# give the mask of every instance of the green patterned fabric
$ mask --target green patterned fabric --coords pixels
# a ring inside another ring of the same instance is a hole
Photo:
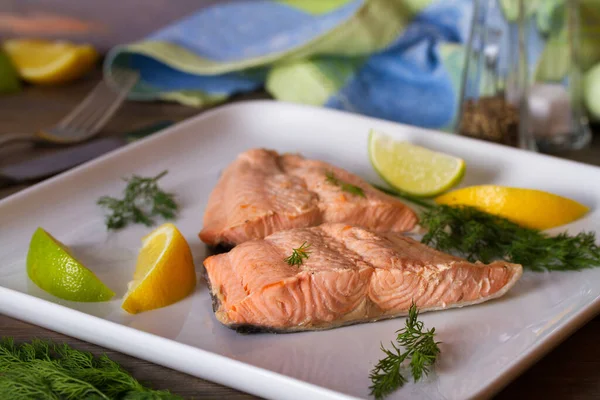
[[[141,78],[128,97],[135,100],[167,100],[193,106],[211,105],[223,101],[233,94],[264,87],[276,99],[361,112],[367,115],[436,128],[445,127],[452,118],[458,92],[452,70],[445,71],[444,53],[454,62],[457,56],[442,49],[447,43],[464,43],[472,0],[273,0],[228,3],[203,10],[160,30],[142,41],[116,47],[107,56],[104,67],[105,75],[110,81],[115,67],[128,67],[140,70]],[[410,110],[415,102],[425,104],[436,101],[427,114]],[[402,92],[415,92],[411,97],[396,96]],[[373,90],[368,90],[366,80],[371,81]]]

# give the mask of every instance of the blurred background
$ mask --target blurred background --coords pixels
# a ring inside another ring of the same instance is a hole
[[[105,52],[115,45],[141,39],[156,30],[203,7],[224,2],[217,0],[108,0],[100,2],[69,0],[3,0],[0,4],[0,37],[36,37],[63,40],[71,40],[94,44],[100,52]]]
[[[99,137],[116,136],[129,142],[215,106],[232,101],[266,98],[333,108],[385,119],[595,163],[600,157],[596,150],[600,103],[600,0],[228,0],[107,0],[99,3],[70,0],[3,0],[0,4],[0,168],[40,157]],[[65,138],[63,122],[91,93],[104,103],[80,136]],[[72,161],[48,161],[48,172],[20,179],[31,183],[120,145],[101,143],[104,147],[84,154],[64,155]],[[135,71],[136,77],[130,82],[121,70]],[[521,33],[525,46],[519,48]]]
[[[0,0],[0,199],[61,172],[217,106],[242,100],[271,99],[332,108],[545,153],[600,166],[600,0],[101,0]],[[590,365],[597,361],[597,351],[581,352],[587,346],[593,350],[599,325],[597,318],[586,333],[572,339],[570,347],[563,347],[532,375],[525,375],[504,398],[545,387],[546,393],[590,393],[590,398],[598,396],[598,382]],[[143,369],[155,371],[153,380],[165,379],[164,371],[147,364]]]

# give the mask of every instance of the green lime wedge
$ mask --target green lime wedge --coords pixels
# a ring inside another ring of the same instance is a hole
[[[70,254],[68,248],[41,228],[38,228],[32,236],[27,257],[27,272],[29,277],[37,286],[55,296],[66,300],[84,302],[94,302],[110,300],[115,294],[91,271],[84,266]]]
[[[16,71],[10,60],[0,46],[0,93],[13,93],[19,91],[21,87],[19,79]]]
[[[418,197],[430,197],[435,196],[457,185],[463,178],[466,167],[464,160],[443,153],[437,152],[406,142],[393,140],[390,136],[371,130],[369,137],[369,155],[371,163],[379,175],[393,188],[403,193]]]

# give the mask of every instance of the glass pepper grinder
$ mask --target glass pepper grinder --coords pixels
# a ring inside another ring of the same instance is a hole
[[[455,130],[459,134],[529,150],[553,152],[557,150],[579,148],[589,143],[590,134],[582,107],[580,72],[577,63],[578,40],[577,27],[576,0],[474,0],[473,20],[467,48],[460,99],[460,113]],[[563,53],[558,63],[559,53]]]
[[[525,28],[518,8],[514,19],[512,15],[507,16],[503,11],[501,3],[497,0],[475,0],[470,36],[467,45],[466,58],[461,91],[460,112],[456,129],[458,134],[511,146],[532,150],[536,149],[535,142],[527,126],[526,88],[528,66],[524,42]],[[517,4],[519,8],[524,4]]]

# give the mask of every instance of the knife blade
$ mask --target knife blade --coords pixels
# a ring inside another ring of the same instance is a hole
[[[13,164],[0,168],[0,187],[4,186],[42,179],[74,167],[92,159],[128,144],[136,140],[149,135],[165,128],[173,124],[173,121],[161,121],[147,127],[133,131],[122,136],[114,136],[92,140],[83,144],[73,146],[33,159]]]

